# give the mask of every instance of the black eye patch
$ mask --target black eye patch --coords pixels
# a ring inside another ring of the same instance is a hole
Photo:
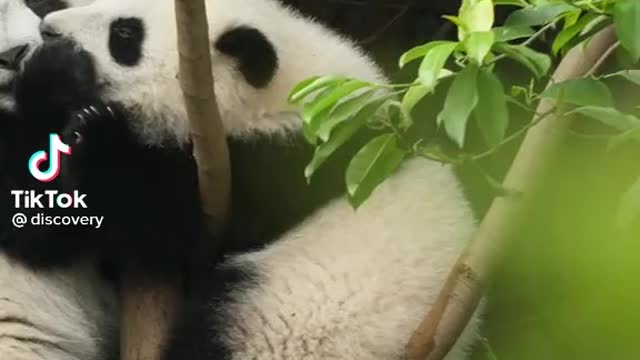
[[[141,19],[137,18],[119,18],[111,23],[110,27],[109,42],[109,47],[110,53],[115,62],[121,65],[131,67],[137,65],[142,58],[142,46],[145,36],[145,32],[144,25]]]

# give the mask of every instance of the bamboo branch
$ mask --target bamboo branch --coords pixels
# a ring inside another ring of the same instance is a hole
[[[508,196],[495,199],[474,237],[451,271],[438,297],[429,312],[411,338],[407,346],[407,360],[438,360],[444,358],[459,337],[474,311],[482,295],[483,289],[505,243],[512,237],[532,190],[538,186],[540,179],[539,175],[545,170],[567,135],[570,121],[567,117],[549,116],[528,132],[509,172],[504,182],[505,188],[516,189],[522,192],[522,196]],[[610,49],[616,42],[615,34],[611,26],[597,34],[583,51],[577,46],[564,58],[553,75],[551,82],[558,82],[592,75],[597,69],[611,53]],[[553,109],[556,104],[550,100],[542,100],[536,113],[543,114]]]
[[[121,330],[120,334],[121,348],[121,360],[159,360],[165,347],[170,326],[174,321],[179,298],[180,281],[176,278],[162,283],[152,282],[142,277],[126,273],[123,277],[123,291],[121,305]]]
[[[198,177],[204,213],[212,234],[216,233],[225,221],[230,204],[230,186],[231,188],[229,154],[225,135],[215,96],[210,53],[211,44],[209,39],[205,0],[175,0],[180,69],[179,76],[189,119],[195,157],[198,167]]]
[[[210,45],[205,4],[205,0],[175,0],[180,72],[179,75],[189,121],[194,154],[198,168],[199,189],[206,223],[210,234],[216,234],[225,222],[230,202],[230,169],[228,149],[215,97],[210,54]],[[183,281],[181,274],[174,274],[174,277],[161,281],[151,281],[130,271],[124,273],[122,311],[121,351],[123,360],[159,360],[166,343],[169,330],[173,323]],[[198,244],[198,248],[194,249],[194,254],[202,253],[206,256],[213,244]]]

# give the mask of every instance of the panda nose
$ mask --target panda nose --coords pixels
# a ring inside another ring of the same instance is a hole
[[[11,70],[17,70],[20,63],[27,53],[28,51],[29,45],[20,45],[11,48],[5,51],[0,53],[0,66],[7,68]]]
[[[45,23],[46,22],[42,22],[40,25],[40,32],[43,39],[43,40],[48,41],[54,40],[59,38],[63,35],[62,34],[55,30],[55,28],[50,25]]]

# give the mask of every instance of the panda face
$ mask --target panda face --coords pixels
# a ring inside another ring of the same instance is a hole
[[[13,81],[16,74],[24,60],[36,46],[40,44],[42,40],[38,31],[38,27],[40,20],[27,6],[23,0],[0,0],[0,109],[11,111],[14,107],[13,88]]]
[[[100,94],[104,100],[118,102],[130,111],[141,116],[132,116],[137,123],[133,126],[140,134],[143,141],[149,144],[162,144],[169,138],[185,144],[188,140],[188,131],[185,112],[177,76],[178,67],[175,34],[175,22],[172,3],[166,0],[98,0],[88,6],[68,9],[50,14],[46,16],[41,27],[45,38],[57,39],[62,38],[70,40],[91,55],[94,63]]]
[[[289,130],[298,131],[301,127],[298,108],[287,103],[288,93],[298,82],[315,75],[343,75],[377,81],[385,81],[379,70],[353,43],[284,7],[276,0],[206,0],[207,7],[216,100],[225,130],[231,137],[252,137],[258,134],[287,134]],[[45,38],[67,38],[93,58],[100,94],[103,101],[117,102],[132,114],[133,127],[140,135],[142,141],[151,144],[161,144],[168,139],[183,143],[189,142],[189,128],[178,75],[179,70],[174,2],[170,0],[97,0],[90,5],[51,13],[43,19],[42,29]]]

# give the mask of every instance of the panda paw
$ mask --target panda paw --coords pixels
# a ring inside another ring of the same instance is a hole
[[[120,170],[124,169],[127,159],[126,153],[130,147],[129,134],[126,123],[115,106],[99,102],[95,102],[86,105],[77,110],[72,112],[61,134],[62,140],[71,147],[71,155],[62,158],[61,180],[64,187],[73,189],[82,188],[89,190],[101,187],[109,181],[104,180],[112,177]]]
[[[116,117],[116,113],[112,106],[98,102],[93,104],[86,105],[78,110],[72,112],[70,118],[65,127],[62,133],[62,140],[66,143],[72,146],[78,146],[82,147],[85,143],[85,139],[93,140],[101,136],[100,131],[107,130],[109,126],[113,125],[113,121]]]

